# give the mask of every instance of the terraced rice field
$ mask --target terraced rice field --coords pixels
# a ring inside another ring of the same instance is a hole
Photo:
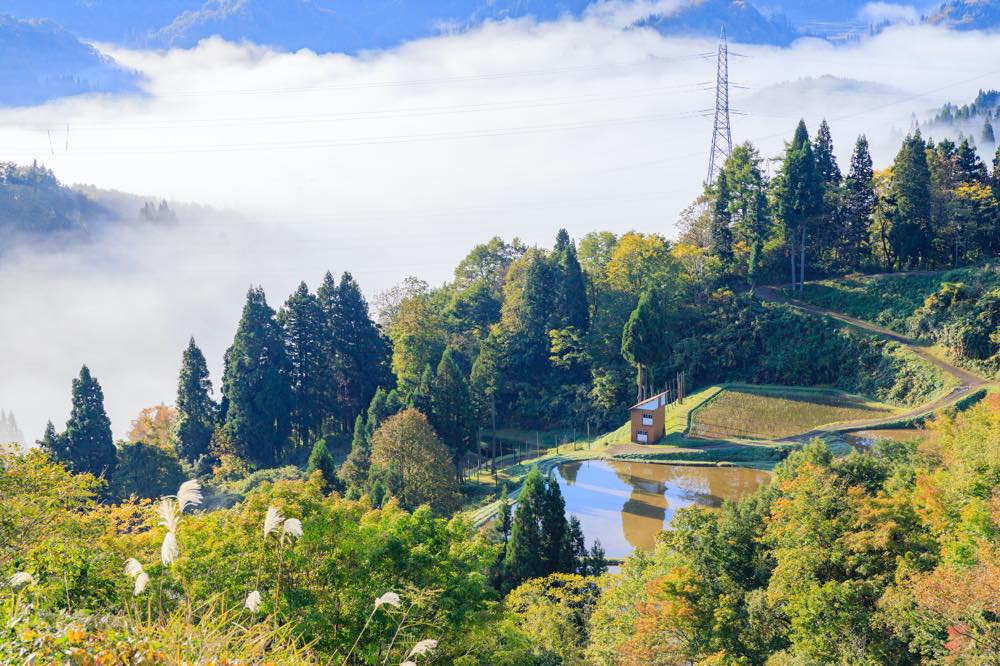
[[[801,434],[821,425],[837,422],[861,421],[891,416],[896,411],[887,405],[867,401],[862,398],[832,390],[772,387],[740,386],[726,388],[692,413],[690,437],[710,439],[741,439],[774,440]]]

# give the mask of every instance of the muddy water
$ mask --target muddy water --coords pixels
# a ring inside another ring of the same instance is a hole
[[[844,439],[849,443],[857,447],[863,448],[873,446],[877,440],[886,439],[901,442],[907,442],[918,441],[928,438],[929,434],[926,430],[914,429],[883,429],[877,430],[856,431],[844,434]]]
[[[636,549],[651,550],[659,532],[667,527],[677,509],[694,505],[717,507],[726,499],[734,499],[751,492],[769,480],[769,473],[752,469],[728,467],[690,467],[598,460],[562,464],[555,474],[566,502],[566,513],[579,517],[588,546],[597,538],[601,541],[608,558],[622,559]]]

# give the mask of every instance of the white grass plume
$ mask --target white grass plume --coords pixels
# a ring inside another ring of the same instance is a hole
[[[303,531],[302,525],[300,520],[295,518],[289,518],[284,521],[282,529],[282,538],[287,535],[289,537],[293,539],[301,538]]]
[[[386,592],[377,599],[375,603],[375,609],[379,608],[383,605],[389,605],[399,609],[401,603],[399,595],[394,592]]]
[[[244,607],[250,611],[256,613],[261,603],[261,593],[257,590],[253,590],[248,595],[245,601]]]
[[[179,509],[177,513],[182,513],[187,506],[197,506],[201,504],[203,499],[201,485],[195,478],[182,483],[178,490],[176,497]]]
[[[416,662],[415,662],[411,660],[406,660],[399,665],[402,666],[417,666]]]
[[[125,572],[130,578],[134,579],[145,571],[140,562],[134,558],[129,558],[125,563]]]
[[[170,567],[179,555],[179,549],[174,531],[168,531],[165,536],[161,548],[161,560],[164,566]]]
[[[15,589],[28,585],[33,585],[35,582],[35,578],[28,572],[21,571],[15,573],[8,579],[9,586]]]
[[[177,510],[177,505],[172,499],[166,498],[162,498],[158,507],[158,511],[161,518],[160,525],[166,527],[168,532],[173,532],[176,530],[180,516]]]
[[[150,579],[146,572],[142,571],[135,577],[133,590],[134,596],[139,596],[144,591],[148,584]]]
[[[270,506],[267,511],[264,523],[263,533],[265,539],[275,533],[283,524],[284,518],[280,511],[273,506]]]
[[[439,641],[432,639],[425,639],[418,642],[411,650],[407,657],[410,658],[423,655],[436,649]]]

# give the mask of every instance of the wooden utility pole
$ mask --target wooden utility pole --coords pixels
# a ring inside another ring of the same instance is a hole
[[[499,494],[499,488],[497,464],[496,460],[497,450],[496,423],[495,395],[491,395],[491,409],[492,431],[492,471],[494,476],[495,486],[495,492]]]

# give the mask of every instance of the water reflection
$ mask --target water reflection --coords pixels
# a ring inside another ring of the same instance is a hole
[[[678,509],[692,505],[719,506],[725,498],[737,498],[754,490],[768,480],[769,474],[763,471],[741,468],[713,467],[684,467],[632,462],[594,460],[569,463],[557,468],[557,477],[566,502],[567,513],[579,517],[588,544],[599,537],[609,557],[617,559],[625,557],[636,548],[647,550],[652,548],[657,534],[669,524]]]

